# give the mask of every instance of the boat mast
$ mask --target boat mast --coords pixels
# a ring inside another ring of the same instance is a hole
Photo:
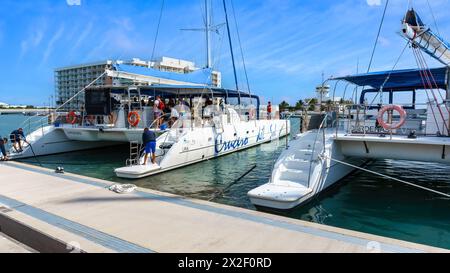
[[[205,25],[206,39],[206,48],[207,46],[206,55],[207,53],[206,59],[207,61],[206,68],[210,68],[212,67],[211,60],[211,43],[210,36],[211,26],[210,9],[209,0],[205,0],[205,8],[206,18],[205,22],[206,26]]]
[[[226,0],[223,0],[223,3],[225,15],[227,29],[229,41],[230,50],[232,59],[232,61],[234,76],[235,80],[236,90],[239,91],[238,81],[237,76],[235,61],[234,54],[233,46],[231,38],[231,34],[227,11]],[[240,92],[239,94],[239,105],[240,103]]]

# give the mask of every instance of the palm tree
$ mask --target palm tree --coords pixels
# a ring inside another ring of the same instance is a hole
[[[279,105],[280,109],[280,112],[282,112],[289,108],[290,107],[288,103],[285,101],[284,101]]]
[[[304,104],[303,100],[300,100],[296,103],[295,108],[297,110],[303,110],[304,108]]]

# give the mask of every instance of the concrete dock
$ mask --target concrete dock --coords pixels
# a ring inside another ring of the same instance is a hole
[[[446,250],[358,232],[321,225],[245,209],[227,206],[173,195],[140,188],[135,192],[128,194],[117,194],[108,190],[111,182],[70,174],[55,174],[54,171],[14,162],[0,163],[0,231],[40,252],[94,252],[171,253],[178,252],[197,253],[224,252],[255,253],[280,252],[285,253],[302,252],[450,252]]]

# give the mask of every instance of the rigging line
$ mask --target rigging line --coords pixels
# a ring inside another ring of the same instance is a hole
[[[416,62],[419,69],[419,73],[423,84],[425,89],[425,93],[426,93],[428,99],[428,103],[431,108],[431,111],[436,125],[439,130],[440,130],[439,126],[434,109],[431,104],[431,99],[429,93],[428,95],[428,90],[426,87],[425,81],[423,77],[423,73],[421,69],[420,64],[416,55],[417,53],[415,49],[413,47],[413,52],[415,59]]]
[[[419,60],[420,61],[424,71],[423,73],[424,73],[428,84],[428,88],[429,88],[434,98],[434,100],[441,116],[442,120],[445,121],[445,118],[440,105],[437,97],[434,91],[426,66],[426,62],[421,53],[418,49],[416,49]],[[444,122],[445,128],[449,131],[448,125]],[[431,71],[429,71],[430,73],[431,75]],[[447,111],[448,109],[446,105]],[[419,58],[422,57],[423,59]],[[441,95],[439,92],[438,93]]]
[[[373,171],[364,168],[345,162],[332,158],[326,155],[322,155],[322,157],[327,158],[332,161],[355,168],[359,170],[363,171],[392,180],[411,186],[417,188],[437,194],[443,196],[447,198],[450,198],[450,194],[448,194],[438,191],[422,186],[409,182],[390,176]]]
[[[235,62],[234,53],[233,49],[232,40],[229,22],[227,9],[226,0],[223,0],[223,4],[225,15],[227,30],[229,40],[229,44],[231,53],[233,68],[233,69],[235,80],[236,89],[239,93],[238,79],[237,78]],[[240,99],[240,92],[239,94],[239,101]]]
[[[387,0],[384,9],[382,19],[380,23],[378,31],[374,45],[370,60],[369,65],[367,71],[368,74],[370,71],[373,59],[375,53],[379,38],[382,28],[384,22],[385,16],[388,7],[389,1],[390,0]]]
[[[162,0],[161,8],[160,11],[160,15],[158,21],[157,28],[154,41],[151,58],[150,61],[153,62],[155,52],[156,48],[157,41],[159,36],[160,26],[162,19],[165,4],[165,0]]]
[[[439,90],[439,86],[438,86],[434,76],[429,67],[424,56],[423,56],[422,52],[419,52],[420,54],[419,58],[420,56],[423,62],[427,72],[428,72],[432,81],[434,85],[433,88],[435,88],[440,97],[442,101],[446,101],[445,100],[443,96]],[[444,103],[444,105],[448,113],[449,112],[450,114],[450,110],[447,105],[447,104]]]
[[[62,104],[56,108],[51,111],[54,113],[55,113],[70,102],[71,101],[78,97],[79,95],[105,75],[107,73],[106,69],[101,75],[91,82],[78,92]],[[21,123],[20,127],[21,127],[31,120],[34,117],[32,116],[30,117]],[[48,118],[49,115],[42,117],[39,121],[44,120],[42,119]]]
[[[389,81],[390,77],[396,68],[398,64],[403,56],[410,42],[408,40],[404,47],[402,51],[396,61],[393,67],[390,72],[381,86],[380,90],[379,91],[372,101],[369,105],[373,105],[373,104],[378,96],[382,91],[382,88],[383,90],[385,84]]]
[[[436,30],[439,36],[440,36],[439,27],[438,29],[437,21],[434,14],[433,10],[429,1],[430,0],[427,0],[427,4],[431,14],[434,21],[434,24],[436,28]]]
[[[244,54],[241,40],[240,35],[239,29],[238,25],[235,11],[234,4],[233,0],[230,0],[231,4],[232,12],[236,28],[236,31],[241,53],[242,60],[244,72],[245,74],[246,82],[249,94],[251,95],[251,93],[248,75],[246,66]],[[251,100],[252,102],[254,101],[252,100]]]

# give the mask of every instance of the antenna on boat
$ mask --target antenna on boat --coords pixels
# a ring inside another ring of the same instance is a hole
[[[207,62],[206,64],[206,68],[211,68],[212,64],[211,63],[211,42],[210,38],[211,24],[210,9],[209,4],[209,0],[205,0],[205,10],[206,18],[205,23],[206,43],[207,50],[206,51],[207,56],[206,57]]]
[[[204,28],[200,28],[180,29],[183,31],[200,31],[205,32],[206,48],[206,68],[212,68],[211,47],[211,32],[213,32],[219,34],[219,29],[225,24],[213,25],[213,24],[211,19],[212,15],[210,7],[210,0],[205,0],[205,14],[206,12],[205,24]]]

